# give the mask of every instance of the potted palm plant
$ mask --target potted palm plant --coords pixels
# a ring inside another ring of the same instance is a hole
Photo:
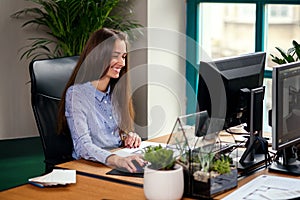
[[[131,19],[132,11],[130,1],[114,0],[28,0],[35,3],[36,7],[25,8],[12,14],[12,17],[17,18],[23,17],[28,20],[21,27],[27,27],[32,24],[37,30],[41,32],[43,36],[40,36],[29,38],[30,44],[22,48],[21,58],[30,58],[34,59],[39,58],[50,58],[72,56],[78,55],[81,53],[86,42],[92,32],[103,27],[112,28],[125,31],[142,26],[135,21]]]
[[[164,148],[161,145],[152,147],[152,146],[146,148],[144,154],[144,159],[150,163],[145,167],[144,172],[144,192],[147,199],[181,199],[184,189],[184,185],[183,170],[182,165],[176,164],[176,160],[173,154],[174,154],[173,150]]]

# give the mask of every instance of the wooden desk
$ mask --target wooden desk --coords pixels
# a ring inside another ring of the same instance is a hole
[[[16,200],[20,199],[25,200],[31,200],[35,199],[40,200],[78,200],[86,199],[91,200],[103,200],[114,199],[131,200],[135,199],[137,200],[141,200],[145,199],[144,193],[142,188],[117,183],[80,175],[76,175],[77,183],[64,186],[51,187],[43,188],[39,188],[30,184],[27,184],[7,190],[0,192],[0,200]]]
[[[63,199],[61,200],[68,199],[98,199],[136,199],[141,200],[145,199],[144,192],[142,186],[143,182],[142,178],[127,177],[123,176],[107,175],[105,174],[112,169],[97,162],[82,160],[76,160],[58,165],[58,167],[77,170],[77,183],[69,185],[49,188],[41,188],[28,184],[4,191],[0,192],[0,199],[6,200],[25,199],[23,200],[40,199],[44,200]],[[266,169],[257,172],[238,181],[238,186],[235,188],[214,197],[214,199],[221,199],[228,195],[248,182],[258,176],[264,174],[281,176],[286,177],[300,178],[300,176],[298,177],[270,172]],[[165,143],[168,137],[166,136],[160,138],[151,140],[149,141],[161,142]],[[191,198],[182,198],[186,200]],[[88,176],[82,176],[84,175],[90,175]],[[121,183],[127,183],[125,184],[119,184]]]
[[[112,168],[97,162],[88,161],[83,159],[79,159],[81,160],[75,160],[71,161],[61,164],[57,165],[57,167],[67,169],[71,169],[76,170],[78,174],[84,175],[101,179],[118,182],[118,183],[122,183],[129,184],[135,186],[143,187],[143,178],[133,177],[128,176],[110,175],[105,174],[113,169]],[[167,143],[169,136],[170,135],[167,135],[160,137],[148,140],[150,141],[155,142]],[[232,135],[228,134],[221,135],[225,141],[230,142],[232,141]]]
[[[124,176],[112,175],[107,175],[106,173],[112,170],[112,168],[97,162],[88,161],[83,159],[79,159],[81,160],[75,160],[71,161],[61,164],[57,165],[57,167],[67,169],[72,169],[77,171],[77,173],[93,177],[100,178],[113,181],[121,182],[129,184],[133,184],[133,185],[142,187],[143,185],[143,179],[141,178]],[[167,143],[167,142],[169,138],[169,134],[163,136],[148,140],[152,142]],[[226,139],[225,140],[225,141],[229,141],[233,142],[232,137],[230,134],[228,134],[221,136]]]
[[[123,176],[109,175],[105,174],[112,169],[110,168],[97,162],[93,162],[84,160],[74,160],[76,161],[72,161],[58,165],[58,167],[77,170],[78,173],[98,178],[113,181],[111,182],[116,182],[129,184],[131,185],[126,185],[130,188],[137,188],[133,186],[140,186],[140,189],[143,191],[142,187],[143,183],[143,179],[141,178],[129,177]],[[214,199],[221,199],[228,195],[248,182],[258,176],[263,174],[280,176],[285,177],[299,178],[300,180],[300,176],[298,177],[284,174],[280,174],[273,172],[269,172],[268,169],[263,169],[249,176],[245,177],[244,177],[238,181],[238,186],[226,192],[221,194],[214,197]],[[151,141],[160,142],[166,142],[166,136],[164,136],[164,137],[156,139],[151,140]],[[187,199],[189,198],[185,198],[183,199]]]
[[[143,178],[133,177],[124,176],[110,175],[105,174],[113,169],[111,168],[98,162],[86,161],[88,160],[79,159],[81,160],[76,160],[57,165],[57,167],[67,169],[72,169],[77,171],[77,173],[89,176],[108,180],[113,181],[122,182],[124,183],[142,187],[143,185]],[[152,139],[148,141],[166,143],[169,137],[169,135],[166,135]]]
[[[135,200],[133,199],[141,200],[145,199],[143,188],[114,182],[86,176],[76,175],[77,183],[64,186],[53,187],[43,188],[39,188],[30,184],[27,184],[7,190],[0,192],[0,200],[14,200],[18,199],[27,200],[37,199],[48,200],[58,199],[65,200],[76,200],[87,199],[91,200],[98,199],[96,200],[114,199]],[[269,172],[266,168],[250,176],[246,177],[238,182],[237,188],[235,188],[219,195],[215,196],[214,199],[221,199],[228,195],[248,182],[258,176],[264,174],[281,176],[286,177],[291,177],[300,179],[300,176],[297,177]],[[187,200],[191,198],[183,198],[183,200]]]
[[[99,163],[80,159],[81,160],[76,160],[57,165],[57,167],[68,169],[72,169],[76,170],[78,174],[80,174],[88,176],[107,180],[120,182],[133,185],[142,187],[143,185],[143,178],[133,177],[124,176],[110,175],[105,174],[113,169],[111,168]]]

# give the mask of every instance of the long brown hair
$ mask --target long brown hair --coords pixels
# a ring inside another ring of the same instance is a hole
[[[69,131],[67,121],[65,115],[65,98],[67,90],[69,87],[77,83],[83,83],[99,79],[107,73],[110,63],[114,45],[116,40],[119,39],[126,42],[126,47],[128,47],[127,36],[125,33],[116,30],[105,28],[103,28],[98,30],[91,35],[84,48],[63,93],[62,98],[60,102],[58,114],[58,133],[68,133]],[[121,70],[119,78],[110,80],[110,93],[117,93],[120,98],[112,98],[113,107],[118,107],[114,109],[117,111],[120,118],[117,122],[121,132],[127,133],[134,130],[134,112],[129,84],[129,78],[128,74],[124,76],[129,70],[127,56],[125,62],[125,67]],[[126,83],[121,85],[122,89],[118,89],[114,90],[117,83],[121,79]]]

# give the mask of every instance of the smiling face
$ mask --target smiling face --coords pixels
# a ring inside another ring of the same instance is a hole
[[[127,54],[125,41],[118,39],[115,42],[114,48],[112,54],[111,60],[110,62],[110,66],[107,72],[106,76],[110,78],[119,78],[120,73],[121,69],[125,66],[125,61]]]

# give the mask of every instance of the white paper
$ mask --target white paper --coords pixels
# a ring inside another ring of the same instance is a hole
[[[160,146],[165,147],[166,145],[165,143],[161,143],[145,141],[142,141],[140,147],[138,148],[123,148],[113,152],[115,154],[122,157],[126,157],[131,155],[134,154],[141,154],[143,153],[143,149],[144,149],[149,146],[157,146],[162,145]]]
[[[295,198],[300,197],[300,190],[296,190],[298,191],[278,191],[268,192],[263,196],[265,196],[269,199],[276,200],[290,199],[297,199]]]
[[[74,183],[76,183],[76,170],[57,169],[54,169],[53,171],[45,175],[29,179],[29,182],[33,183],[37,183],[40,186],[45,186],[60,185],[64,185]]]
[[[266,175],[262,175],[257,177],[233,192],[224,198],[222,200],[242,199],[261,200],[277,200],[290,199],[300,197],[300,190],[296,187],[300,185],[300,179],[282,177],[276,176]]]

